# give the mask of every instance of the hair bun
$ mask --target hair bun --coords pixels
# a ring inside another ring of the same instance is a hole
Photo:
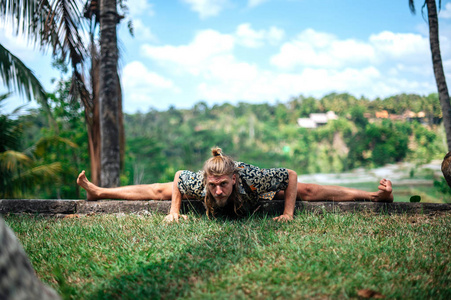
[[[216,148],[212,148],[212,154],[214,157],[217,156],[222,156],[222,149],[218,147],[214,147]]]

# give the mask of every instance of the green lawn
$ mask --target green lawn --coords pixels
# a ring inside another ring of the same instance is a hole
[[[214,219],[191,215],[188,221],[170,225],[163,223],[164,215],[145,216],[127,215],[98,215],[72,219],[61,219],[24,216],[5,216],[6,220],[23,244],[40,278],[58,290],[65,298],[84,299],[174,299],[178,298],[199,299],[297,299],[301,298],[326,299],[358,298],[358,290],[367,289],[377,291],[388,299],[451,299],[451,214],[409,216],[405,215],[345,214],[326,214],[298,213],[292,223],[278,224],[265,215],[236,220]]]

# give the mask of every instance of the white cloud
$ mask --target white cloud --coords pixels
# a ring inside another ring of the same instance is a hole
[[[255,7],[261,5],[263,3],[269,1],[267,0],[248,0],[248,6],[251,7]]]
[[[451,3],[446,3],[445,8],[446,9],[441,8],[443,9],[439,12],[439,17],[445,19],[451,19]]]
[[[154,72],[149,71],[141,62],[133,61],[124,67],[121,78],[124,94],[124,99],[126,99],[126,104],[124,101],[124,110],[133,114],[138,108],[145,110],[161,101],[159,99],[159,95],[162,93],[166,95],[171,94],[176,94],[180,93],[180,89],[170,80]]]
[[[187,45],[175,46],[165,45],[167,46],[154,46],[146,45],[142,46],[142,51],[143,55],[161,63],[168,63],[176,67],[180,67],[197,76],[204,67],[209,64],[212,58],[219,55],[230,53],[234,46],[235,42],[233,36],[226,34],[222,34],[213,30],[205,30],[200,32],[199,32],[191,43]]]
[[[238,26],[235,34],[237,38],[237,43],[238,43],[246,47],[252,48],[256,48],[260,47],[264,45],[265,41],[267,41],[271,44],[276,44],[282,40],[284,36],[284,32],[283,30],[273,26],[268,30],[256,30],[252,29],[250,23],[245,23]]]
[[[283,69],[292,69],[298,67],[319,67],[336,69],[364,64],[378,64],[394,60],[400,61],[406,63],[410,62],[421,63],[427,62],[429,57],[429,42],[427,38],[417,34],[412,34],[394,33],[386,31],[376,34],[371,35],[368,41],[360,41],[351,39],[341,40],[333,35],[327,33],[317,32],[311,29],[307,29],[291,41],[283,44],[278,54],[274,55],[271,59],[272,64]]]
[[[333,35],[325,33],[317,32],[311,29],[308,29],[304,31],[293,40],[282,45],[280,52],[271,58],[271,63],[274,65],[284,69],[291,69],[297,66],[312,67],[338,68],[363,62],[369,62],[374,60],[374,51],[370,45],[354,40],[339,40]]]
[[[282,40],[285,36],[285,33],[283,29],[280,29],[274,26],[272,26],[267,33],[267,37],[270,43],[272,44],[276,44]]]
[[[205,70],[205,74],[208,78],[220,81],[225,83],[236,82],[243,82],[253,80],[259,76],[259,71],[257,66],[244,62],[238,62],[233,55],[221,55],[223,56],[218,56],[212,59],[208,65]]]
[[[242,24],[237,27],[236,34],[238,38],[239,43],[247,47],[254,48],[255,48],[259,47],[263,45],[262,41],[266,33],[262,30],[258,31],[253,30],[248,22],[244,24]]]
[[[156,42],[158,40],[152,32],[151,29],[142,22],[141,19],[135,19],[133,22],[134,31],[134,35],[141,40]]]
[[[300,73],[293,74],[287,73],[282,73],[260,70],[256,67],[254,76],[243,76],[234,80],[211,82],[204,81],[198,87],[199,98],[206,99],[216,102],[225,101],[237,101],[241,100],[252,101],[272,101],[275,99],[288,99],[299,94],[321,96],[328,92],[337,91],[349,92],[352,85],[351,91],[367,95],[369,94],[377,94],[381,75],[379,71],[373,67],[369,67],[364,69],[347,69],[340,71],[307,68]]]
[[[132,0],[128,5],[129,11],[131,16],[133,20],[138,16],[145,15],[149,16],[153,16],[154,15],[153,4],[148,3],[148,0]]]
[[[429,39],[418,34],[406,33],[394,33],[387,31],[386,31],[370,36],[369,41],[374,48],[380,56],[386,56],[398,59],[405,59],[409,58],[418,59],[418,56],[423,57],[427,57],[429,50]]]
[[[176,90],[176,89],[172,81],[161,76],[154,72],[149,71],[142,63],[137,61],[133,61],[125,66],[123,70],[122,79],[124,84],[124,88],[131,89],[169,89]]]
[[[193,11],[197,12],[202,19],[215,16],[219,14],[228,4],[228,0],[181,0],[184,2],[188,4]]]
[[[226,34],[213,30],[206,30],[198,32],[191,42],[184,45],[144,46],[141,51],[173,79],[186,93],[191,95],[192,101],[203,99],[210,104],[225,101],[247,101],[254,102],[282,100],[302,94],[320,97],[329,92],[348,92],[357,96],[364,95],[369,98],[384,97],[399,93],[429,93],[435,90],[431,64],[429,51],[428,40],[421,35],[384,32],[370,36],[366,41],[351,39],[340,39],[334,35],[309,29],[302,32],[290,41],[281,45],[277,54],[267,57],[272,65],[241,60],[239,54],[247,48],[261,46],[270,41],[271,29],[261,30],[255,29],[249,24],[245,23],[238,26],[233,34]],[[276,34],[278,42],[283,37],[284,31]],[[449,40],[445,38],[445,48],[449,46]],[[449,66],[449,58],[443,62]],[[247,46],[244,48],[237,48],[238,45]]]

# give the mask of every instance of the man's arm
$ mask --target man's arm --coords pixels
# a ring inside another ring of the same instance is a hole
[[[288,169],[289,179],[287,188],[284,191],[285,202],[284,211],[282,215],[278,217],[276,217],[272,220],[278,221],[282,221],[283,222],[293,220],[297,191],[297,174],[295,171],[291,170]]]
[[[187,219],[187,215],[180,215],[179,213],[181,208],[182,196],[182,195],[178,187],[178,183],[181,171],[177,171],[174,177],[173,188],[171,204],[170,213],[165,217],[165,221],[170,222],[168,223],[175,222],[173,221],[178,222],[179,218]]]

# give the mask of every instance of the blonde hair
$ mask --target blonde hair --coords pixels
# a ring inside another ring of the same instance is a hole
[[[238,211],[242,206],[242,200],[237,187],[240,183],[239,170],[235,165],[235,161],[229,156],[223,154],[222,149],[218,147],[214,147],[212,150],[212,157],[207,160],[204,164],[203,169],[203,182],[206,187],[207,176],[221,176],[226,175],[231,177],[236,174],[236,182],[233,188],[232,193],[229,198],[233,201],[234,209],[235,212],[238,216]],[[207,187],[205,198],[204,200],[207,212],[207,216],[214,215],[214,208],[216,204],[214,198],[211,194]]]

